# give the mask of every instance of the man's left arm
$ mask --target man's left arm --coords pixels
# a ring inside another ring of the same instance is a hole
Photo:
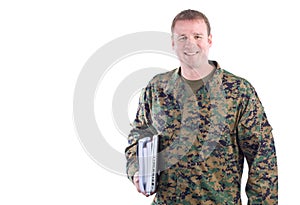
[[[277,161],[274,141],[272,133],[272,128],[268,122],[267,118],[262,105],[253,87],[251,87],[250,91],[244,101],[244,108],[238,127],[238,135],[239,145],[246,158],[249,167],[248,180],[246,186],[246,193],[248,197],[248,205],[266,204],[270,205],[274,205],[278,204],[278,180]]]

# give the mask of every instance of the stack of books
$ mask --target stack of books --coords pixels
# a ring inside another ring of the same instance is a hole
[[[159,139],[159,135],[155,135],[152,137],[145,137],[139,140],[138,143],[138,149],[137,153],[139,169],[139,184],[140,190],[148,195],[149,195],[153,194],[156,190],[157,186],[158,172],[158,151]]]

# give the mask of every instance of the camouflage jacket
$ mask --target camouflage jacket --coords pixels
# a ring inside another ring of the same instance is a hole
[[[136,118],[133,123],[133,127],[128,137],[129,146],[125,150],[127,161],[127,173],[130,180],[137,170],[136,149],[137,140],[150,133],[148,127],[153,127],[161,135],[159,156],[161,173],[155,198],[152,204],[183,205],[232,205],[241,204],[241,179],[243,170],[244,158],[246,159],[249,167],[248,178],[246,188],[246,193],[248,197],[248,204],[253,205],[266,204],[273,205],[278,204],[278,186],[277,163],[273,137],[271,133],[272,129],[268,121],[262,105],[252,85],[244,79],[236,76],[220,68],[216,61],[212,61],[217,68],[211,79],[204,83],[202,87],[194,94],[189,87],[180,76],[180,68],[164,73],[156,75],[143,90],[140,99]]]

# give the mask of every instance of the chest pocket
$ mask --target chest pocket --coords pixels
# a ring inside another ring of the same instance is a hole
[[[173,95],[160,92],[154,99],[152,103],[151,116],[153,125],[157,130],[157,131],[163,135],[170,135],[180,128],[181,122],[181,109],[179,103],[174,99]]]

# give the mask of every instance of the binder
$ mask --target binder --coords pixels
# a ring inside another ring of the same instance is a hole
[[[159,139],[159,135],[155,135],[152,137],[145,137],[141,139],[139,139],[138,144],[137,156],[138,160],[139,174],[139,186],[140,190],[148,195],[152,194],[156,191],[159,172],[158,167],[158,153]]]

